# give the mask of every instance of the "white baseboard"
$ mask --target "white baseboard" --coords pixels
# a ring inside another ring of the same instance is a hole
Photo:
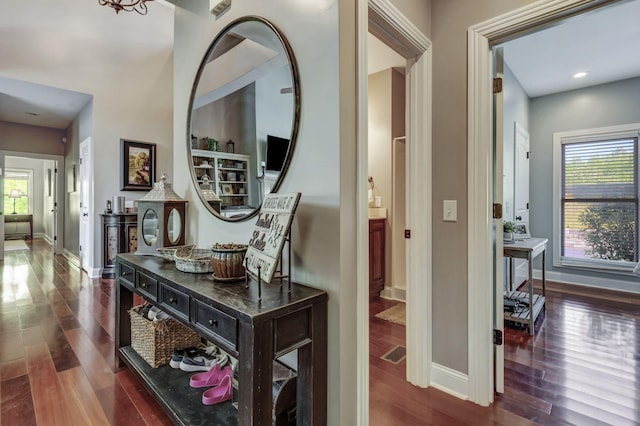
[[[42,236],[42,237],[48,244],[53,246],[53,241],[49,235],[43,233]]]
[[[585,275],[581,275],[563,272],[547,271],[546,274],[546,280],[549,280],[564,283],[587,287],[604,289],[635,293],[640,293],[640,276],[635,281],[626,281],[613,278],[604,278]],[[541,270],[537,269],[534,269],[534,278],[541,279]]]
[[[431,386],[458,398],[465,400],[469,400],[469,388],[468,375],[461,373],[457,371],[433,362],[431,372]]]
[[[63,252],[63,256],[68,260],[69,264],[73,266],[78,269],[80,269],[80,260],[77,256],[66,249],[64,249]]]
[[[87,270],[87,274],[89,277],[90,278],[100,278],[101,276],[101,268],[88,268]]]
[[[63,255],[69,262],[69,264],[80,270],[80,259],[76,255],[65,249],[64,248]],[[99,278],[101,275],[101,268],[84,268],[90,278]]]
[[[380,297],[386,299],[402,301],[406,301],[406,289],[394,288],[395,287],[385,286],[382,292],[381,291]]]

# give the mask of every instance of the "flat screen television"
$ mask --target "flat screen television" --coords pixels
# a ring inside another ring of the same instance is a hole
[[[281,171],[285,161],[289,147],[289,140],[271,135],[267,135],[266,165],[266,170],[273,171]]]

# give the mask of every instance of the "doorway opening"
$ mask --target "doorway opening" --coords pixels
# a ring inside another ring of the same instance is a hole
[[[495,282],[500,275],[497,270],[502,267],[502,262],[496,264],[496,271],[492,270],[493,261],[485,250],[497,236],[497,231],[502,229],[502,217],[492,220],[490,216],[494,184],[502,188],[503,182],[501,174],[493,182],[490,168],[496,166],[490,162],[483,164],[484,159],[501,157],[503,148],[498,142],[495,149],[500,152],[494,157],[492,118],[490,110],[482,107],[493,103],[491,90],[486,83],[491,78],[492,60],[491,46],[520,36],[534,27],[541,28],[614,2],[608,1],[564,1],[553,5],[536,3],[469,28],[469,70],[468,150],[469,154],[469,210],[477,212],[486,212],[486,217],[482,213],[470,218],[470,229],[475,230],[469,237],[469,250],[479,254],[469,258],[469,300],[474,300],[475,307],[469,306],[470,317],[469,340],[469,377],[472,400],[482,405],[492,402],[494,397],[494,376],[494,355],[500,351],[494,351],[492,340],[492,321],[503,313],[502,298],[498,293],[502,291],[503,282]],[[530,219],[533,229],[537,220],[533,210]],[[532,145],[537,137],[534,130],[530,129]],[[489,250],[490,255],[500,258],[502,254]],[[513,138],[515,129],[512,122],[510,136]],[[482,303],[485,299],[488,303],[489,309]],[[501,244],[496,244],[496,250],[501,249]],[[513,19],[514,13],[518,14],[518,19]],[[530,199],[535,205],[535,195]],[[495,291],[490,287],[495,286]]]
[[[425,388],[431,384],[432,355],[431,350],[431,202],[431,43],[389,0],[371,0],[359,3],[358,16],[358,47],[358,125],[357,174],[360,188],[366,188],[369,174],[369,122],[367,111],[362,106],[368,105],[367,43],[368,32],[400,54],[405,60],[405,99],[406,119],[402,120],[405,125],[405,138],[406,208],[405,223],[406,235],[413,234],[413,238],[404,240],[406,248],[406,327],[404,333],[406,337],[406,371],[404,381]],[[368,250],[358,250],[358,316],[357,333],[359,337],[358,356],[358,408],[359,422],[367,425],[369,416],[369,361],[370,335],[369,330],[370,294]],[[368,217],[363,190],[361,197],[363,209],[358,213],[358,247],[368,248]],[[383,194],[375,195],[375,177],[371,186],[373,208],[382,208],[385,201]],[[390,131],[385,141],[389,158],[392,152],[394,143]],[[389,165],[387,169],[390,188],[393,165]],[[390,189],[387,202],[391,205],[393,200]],[[392,359],[397,359],[399,351],[392,351]],[[396,161],[396,172],[400,173],[399,165]],[[380,207],[376,207],[376,196],[382,197],[377,201]],[[391,293],[400,292],[391,287]]]
[[[63,206],[63,183],[58,178],[58,172],[61,168],[64,161],[63,156],[4,151],[0,153],[4,172],[0,191],[0,195],[3,199],[4,212],[2,237],[0,241],[1,259],[7,251],[30,250],[32,241],[40,239],[44,240],[47,244],[41,247],[50,247],[54,253],[62,253],[62,237],[63,215],[59,206]]]

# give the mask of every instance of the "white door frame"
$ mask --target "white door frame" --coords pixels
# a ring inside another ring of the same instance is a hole
[[[470,400],[484,406],[489,405],[494,399],[494,374],[492,332],[493,308],[493,283],[492,218],[491,209],[493,196],[492,103],[492,60],[491,45],[514,37],[533,28],[551,23],[618,0],[541,0],[473,26],[468,29],[468,122],[467,127],[468,135],[468,255],[468,379]],[[496,184],[502,185],[501,177]]]
[[[93,145],[91,137],[88,137],[79,144],[79,152],[80,162],[82,162],[82,153],[85,148],[87,152],[87,162],[79,165],[79,197],[80,201],[87,199],[87,204],[80,207],[79,228],[79,244],[82,248],[79,254],[81,269],[84,269],[91,278],[99,276],[99,268],[94,268],[94,200],[93,196],[94,192],[93,183],[93,179],[90,172],[93,168]],[[87,222],[86,229],[83,229],[83,215],[87,214]]]
[[[412,231],[411,239],[407,240],[407,329],[407,380],[416,385],[425,387],[430,385],[432,361],[431,341],[432,337],[431,302],[432,270],[431,266],[432,218],[431,114],[432,90],[432,52],[430,40],[388,0],[359,0],[357,8],[357,120],[357,182],[364,183],[357,186],[357,197],[363,201],[357,203],[357,378],[358,424],[369,424],[369,338],[368,217],[366,199],[368,168],[368,102],[367,37],[370,27],[374,36],[376,26],[384,25],[385,31],[380,40],[394,42],[394,49],[407,59],[407,78],[406,117],[409,124],[406,134],[408,142],[407,185],[407,210],[406,227]]]

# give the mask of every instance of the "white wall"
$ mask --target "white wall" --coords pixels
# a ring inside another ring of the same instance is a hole
[[[300,70],[302,116],[298,140],[289,170],[279,192],[301,192],[302,196],[292,228],[293,238],[293,277],[295,281],[327,290],[329,294],[328,425],[355,424],[356,350],[354,335],[355,311],[355,264],[352,259],[353,253],[340,249],[353,244],[353,237],[349,243],[341,241],[342,215],[353,211],[355,190],[353,180],[347,176],[354,172],[352,162],[346,176],[341,175],[339,50],[338,9],[336,4],[326,9],[326,2],[301,2],[297,0],[248,0],[234,3],[229,10],[217,19],[207,12],[206,4],[185,3],[177,8],[175,17],[174,144],[175,191],[188,200],[187,240],[204,248],[216,242],[245,242],[249,239],[254,220],[238,223],[226,223],[212,216],[195,195],[190,175],[187,171],[187,109],[193,81],[202,57],[215,36],[226,24],[243,15],[259,15],[272,21],[290,42]],[[342,260],[348,261],[349,265],[343,269]],[[352,1],[350,7],[353,12],[355,5]]]

